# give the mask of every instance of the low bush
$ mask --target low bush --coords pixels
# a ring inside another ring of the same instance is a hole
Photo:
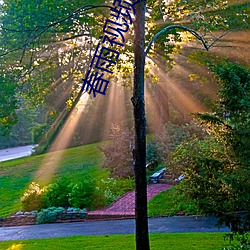
[[[44,198],[44,203],[45,207],[49,207],[53,206],[58,207],[68,207],[69,205],[68,197],[71,190],[71,184],[69,180],[65,178],[62,178],[53,183],[48,185],[45,189],[44,195],[43,200]]]
[[[100,208],[106,206],[110,204],[122,195],[127,192],[134,189],[134,180],[131,178],[125,178],[127,179],[121,178],[117,179],[111,178],[107,178],[105,179],[97,180],[95,190],[93,196],[93,202],[94,208]]]
[[[43,209],[39,212],[37,213],[36,224],[43,224],[55,222],[57,219],[58,214],[64,212],[64,208],[60,207],[50,207],[46,209]]]
[[[245,233],[241,234],[237,233],[228,233],[224,238],[229,240],[229,242],[231,246],[223,248],[223,250],[250,250],[250,243],[249,234]]]
[[[114,194],[112,190],[116,184],[116,180],[113,178],[105,178],[107,179],[102,179],[97,181],[96,184],[93,196],[93,199],[94,209],[101,208],[111,203],[117,198]]]
[[[97,180],[95,179],[91,180],[91,178],[85,176],[85,179],[79,182],[74,183],[65,178],[62,178],[49,185],[42,188],[36,183],[31,183],[28,190],[25,193],[21,199],[23,206],[23,211],[41,210],[50,207],[73,207],[81,209],[83,208],[94,209],[104,207],[108,205],[114,201],[122,195],[127,192],[134,189],[134,181],[132,178],[122,179],[124,178],[115,179],[102,176],[103,177]],[[50,213],[49,217],[53,217],[53,213]]]
[[[69,194],[67,195],[69,196],[68,199],[70,205],[74,207],[83,208],[88,207],[88,208],[92,207],[92,198],[94,191],[94,186],[93,182],[86,179],[73,185],[71,190]]]
[[[129,191],[134,189],[134,179],[132,178],[118,178],[120,179],[116,179],[116,185],[113,186],[113,191],[116,196],[120,196]]]
[[[42,208],[44,204],[43,201],[43,197],[45,189],[40,187],[38,183],[34,182],[33,182],[29,185],[28,189],[21,198],[22,205],[22,209],[25,211],[29,211],[38,210]]]
[[[78,208],[70,207],[68,208],[67,209],[67,213],[74,212],[85,213],[88,211],[84,208],[82,209]]]

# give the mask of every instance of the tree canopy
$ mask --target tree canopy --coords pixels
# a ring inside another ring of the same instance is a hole
[[[98,39],[102,32],[102,25],[105,19],[108,18],[109,8],[113,2],[97,1],[86,1],[83,6],[81,1],[68,2],[64,1],[21,1],[5,0],[1,5],[1,18],[0,65],[3,70],[13,73],[12,83],[16,92],[37,106],[50,100],[49,96],[54,98],[67,89],[68,94],[63,99],[64,104],[70,98],[75,99],[92,56]],[[248,22],[248,3],[231,1],[227,4],[227,1],[181,1],[147,1],[146,30],[146,44],[161,30],[170,25],[182,25],[199,31],[204,40],[208,45],[210,37],[206,41],[206,35],[215,30],[227,30],[231,28],[235,29],[235,24],[231,20],[237,20],[237,28],[244,28]],[[154,57],[154,52],[159,53],[170,65],[172,60],[171,54],[177,45],[173,41],[183,41],[179,28],[169,30],[156,39],[153,46],[149,52],[149,57]],[[133,39],[134,31],[130,29],[125,48],[117,48],[126,56],[117,67],[120,74],[130,75],[133,65]]]

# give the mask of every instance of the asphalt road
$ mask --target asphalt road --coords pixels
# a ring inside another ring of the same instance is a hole
[[[127,220],[112,220],[106,221],[84,222],[71,223],[51,224],[36,225],[30,226],[6,227],[0,228],[0,241],[17,240],[30,239],[63,237],[81,235],[89,236],[94,235],[128,234],[135,234],[135,219],[129,219]],[[226,226],[219,229],[215,226],[216,222],[216,219],[191,216],[184,216],[182,217],[149,218],[149,231],[150,233],[187,232],[228,232],[229,230]]]
[[[35,145],[26,145],[28,146],[14,147],[15,148],[0,149],[0,162],[10,160],[19,158],[23,157],[30,156]]]

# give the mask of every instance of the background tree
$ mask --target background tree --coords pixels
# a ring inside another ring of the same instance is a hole
[[[207,133],[201,129],[194,121],[189,122],[183,125],[178,125],[170,123],[166,123],[161,132],[156,133],[148,140],[147,145],[147,162],[152,163],[156,162],[155,167],[156,167],[160,164],[164,164],[167,162],[166,160],[170,154],[176,151],[177,146],[182,142],[195,135],[201,140]]]
[[[133,161],[131,148],[133,143],[132,136],[129,130],[121,127],[117,124],[113,124],[111,128],[111,133],[110,137],[111,141],[100,147],[100,151],[103,153],[105,158],[102,164],[102,167],[108,169],[110,173],[110,177],[115,178],[124,178],[133,177],[134,173],[133,172]]]
[[[0,101],[1,99],[0,106],[0,136],[6,135],[10,133],[12,127],[17,121],[17,117],[16,110],[18,106],[18,103],[16,93],[16,87],[11,80],[12,79],[8,79],[6,80],[2,75],[0,78]]]
[[[24,98],[31,104],[36,107],[43,105],[50,111],[58,110],[57,114],[61,113],[67,109],[77,97],[77,92],[80,87],[86,66],[89,62],[93,45],[92,40],[99,30],[92,27],[100,27],[96,24],[102,20],[105,13],[105,8],[101,1],[95,2],[104,8],[98,9],[103,13],[94,17],[86,10],[91,9],[95,12],[95,7],[88,2],[83,6],[80,1],[74,1],[74,3],[69,3],[66,1],[41,1],[37,2],[23,1],[10,1],[6,0],[0,5],[2,14],[0,18],[1,26],[1,31],[0,68],[5,72],[12,72],[12,82],[19,99]],[[56,124],[54,131],[57,131],[61,124]],[[63,113],[67,115],[68,111]]]

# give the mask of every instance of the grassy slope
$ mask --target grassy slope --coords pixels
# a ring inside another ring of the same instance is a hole
[[[84,249],[88,250],[93,249],[99,249],[103,250],[118,249],[122,250],[135,249],[135,244],[134,235],[114,235],[110,236],[82,236],[52,239],[32,240],[15,241],[3,242],[0,243],[0,249],[8,250],[12,249],[19,250],[48,250],[46,249],[54,250],[52,249],[59,250],[68,249],[73,250]],[[151,234],[150,238],[151,250],[164,250],[166,249],[171,250],[221,250],[223,246],[228,246],[227,242],[223,241],[223,233],[182,233],[180,234],[173,233],[169,234]]]
[[[43,154],[45,155],[33,156],[26,158],[4,162],[0,163],[0,217],[8,215],[20,209],[20,198],[31,181],[37,181],[34,177],[36,172],[41,165],[42,161],[47,154]],[[52,178],[57,178],[63,176],[76,181],[81,179],[86,173],[94,175],[96,172],[97,168],[101,161],[102,157],[97,147],[97,146],[101,144],[92,144],[70,149],[64,151],[62,159],[59,163],[57,171]],[[98,171],[98,175],[103,174],[105,175],[107,173]],[[53,155],[51,156],[56,155],[56,153],[49,153]]]
[[[199,214],[198,208],[193,204],[190,202],[188,202],[176,192],[175,187],[174,187],[162,192],[151,199],[148,204],[148,213],[150,217],[156,217],[164,215],[170,215],[170,216],[174,215],[179,212],[185,213],[187,215],[195,215]]]

